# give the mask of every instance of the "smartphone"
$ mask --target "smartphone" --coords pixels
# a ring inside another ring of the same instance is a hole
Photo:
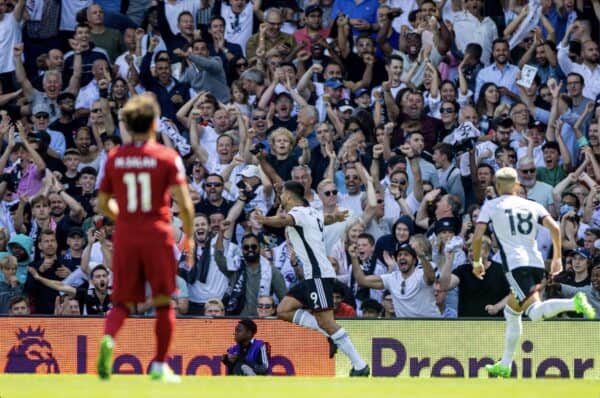
[[[95,226],[96,230],[100,230],[103,226],[103,219],[101,218],[95,221]]]

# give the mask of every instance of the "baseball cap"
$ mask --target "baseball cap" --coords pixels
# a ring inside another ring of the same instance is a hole
[[[75,237],[73,236],[85,237],[85,235],[83,231],[80,227],[72,227],[68,232],[67,237]]]
[[[435,222],[435,233],[437,234],[444,231],[450,231],[455,232],[456,230],[456,223],[454,219],[452,218],[443,218]]]
[[[329,78],[324,82],[324,86],[327,87],[335,89],[339,88],[343,86],[343,82],[341,80],[334,78]]]
[[[354,109],[354,108],[349,100],[341,100],[337,105],[337,109],[338,109],[342,112],[353,111]]]
[[[577,249],[573,251],[574,256],[575,255],[578,255],[583,257],[587,260],[589,260],[592,258],[591,254],[587,249],[580,247],[577,248]]]
[[[396,255],[403,251],[406,252],[410,253],[414,258],[417,258],[417,255],[415,250],[407,243],[402,243],[404,244],[400,245],[396,251]]]
[[[531,120],[528,125],[528,127],[529,129],[534,128],[538,128],[540,132],[545,132],[546,128],[546,127],[542,122],[535,120]]]
[[[504,118],[498,118],[494,119],[494,124],[496,127],[496,128],[500,127],[505,128],[510,128],[514,127],[514,123],[512,119],[510,117],[506,117]]]
[[[368,94],[369,92],[369,90],[365,88],[359,88],[355,93],[355,98],[357,98],[363,95],[364,94]]]
[[[32,110],[32,114],[35,115],[44,113],[48,115],[51,113],[50,108],[47,104],[43,103],[37,103],[33,108]]]
[[[62,92],[64,93],[60,93],[57,98],[57,103],[59,103],[63,100],[66,99],[70,99],[74,100],[76,99],[75,95],[69,92]]]
[[[246,165],[244,168],[238,175],[244,177],[248,178],[253,177],[259,177],[259,170],[257,166],[255,165]]]
[[[314,12],[319,12],[322,16],[323,12],[323,11],[320,6],[319,6],[315,4],[307,6],[304,12],[306,16]]]

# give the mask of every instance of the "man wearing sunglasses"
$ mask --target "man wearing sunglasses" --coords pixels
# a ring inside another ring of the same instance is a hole
[[[218,239],[215,247],[218,264],[222,272],[232,280],[232,290],[226,308],[227,315],[254,316],[258,316],[257,307],[259,297],[275,294],[281,302],[287,292],[286,284],[279,270],[272,265],[267,258],[261,255],[261,247],[257,236],[252,233],[246,233],[241,241],[242,259],[240,267],[237,271],[228,271],[226,267],[222,267],[223,262],[218,258],[223,255]]]
[[[535,201],[545,207],[553,217],[557,216],[552,192],[553,188],[551,185],[537,180],[537,170],[533,158],[527,156],[520,159],[517,163],[519,182],[522,185],[527,189],[527,193],[528,199]]]

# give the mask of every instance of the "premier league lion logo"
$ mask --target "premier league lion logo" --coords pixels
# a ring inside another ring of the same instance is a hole
[[[45,331],[39,327],[35,330],[30,327],[26,330],[20,329],[16,334],[18,342],[10,351],[7,356],[7,361],[4,373],[60,373],[58,364],[52,353],[52,345],[44,339],[44,335]]]

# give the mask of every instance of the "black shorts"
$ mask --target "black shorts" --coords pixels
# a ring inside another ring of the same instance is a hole
[[[292,297],[301,302],[305,307],[315,311],[320,311],[332,309],[334,308],[333,301],[333,292],[334,278],[316,278],[314,279],[307,279],[295,285],[288,291],[287,295]]]
[[[525,266],[527,267],[519,267],[505,273],[505,275],[511,290],[521,305],[522,303],[528,299],[531,295],[540,290],[541,286],[541,282],[545,279],[546,272],[543,268]]]

